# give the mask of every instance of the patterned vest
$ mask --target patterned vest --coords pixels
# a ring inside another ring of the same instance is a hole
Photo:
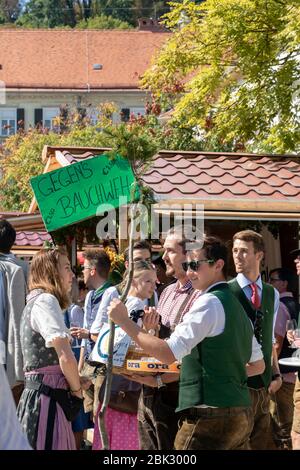
[[[37,297],[29,301],[23,312],[21,322],[21,344],[24,362],[24,371],[27,372],[52,365],[58,365],[59,362],[57,354],[54,348],[46,348],[45,341],[43,337],[37,332],[32,329],[30,320],[32,308]]]
[[[196,346],[182,361],[179,394],[179,405],[176,412],[203,404],[218,407],[227,407],[250,406],[250,397],[247,382],[246,365],[251,356],[253,332],[251,325],[242,307],[230,290],[226,282],[213,287],[208,291],[218,298],[222,304],[225,314],[225,327],[222,333],[213,337],[207,337]]]
[[[248,386],[251,388],[257,389],[265,387],[267,389],[271,381],[272,375],[272,369],[271,365],[272,351],[273,326],[274,310],[274,301],[275,295],[274,288],[270,285],[263,282],[261,305],[259,310],[263,315],[259,329],[261,330],[259,336],[255,337],[261,345],[265,363],[265,370],[263,374],[257,376],[249,377],[248,382]],[[256,312],[251,303],[247,298],[235,278],[227,283],[231,290],[239,300],[252,323],[255,325],[256,319]],[[256,327],[254,331],[258,331]]]

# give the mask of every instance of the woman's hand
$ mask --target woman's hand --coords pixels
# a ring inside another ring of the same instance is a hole
[[[69,329],[72,336],[78,338],[78,339],[89,338],[89,330],[84,328],[73,327]]]
[[[151,330],[157,330],[159,325],[159,315],[155,307],[145,307],[144,312],[145,312],[142,318],[144,328],[148,331]]]
[[[92,384],[92,381],[87,377],[82,376],[81,378],[80,376],[80,382],[82,390],[88,390]]]

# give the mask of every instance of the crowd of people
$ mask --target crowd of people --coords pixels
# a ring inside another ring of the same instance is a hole
[[[128,276],[128,252],[124,252],[126,270],[122,284],[114,285],[110,282],[111,261],[104,249],[89,249],[84,252],[83,277],[79,284],[72,271],[66,251],[62,247],[42,249],[33,257],[30,268],[11,253],[16,234],[10,223],[2,219],[0,227],[0,416],[8,425],[0,430],[0,449],[74,450],[82,448],[86,431],[93,427],[93,450],[102,450],[98,419],[103,400],[106,376],[105,365],[91,361],[90,357],[102,327],[111,319],[128,334],[133,345],[143,353],[166,364],[181,363],[180,373],[113,373],[111,396],[104,418],[111,450],[225,450],[300,449],[300,385],[297,369],[280,365],[278,359],[291,356],[294,351],[289,345],[295,340],[296,328],[285,328],[288,321],[298,322],[299,305],[292,292],[293,272],[281,267],[271,270],[266,283],[260,274],[265,248],[262,236],[250,229],[236,233],[233,238],[232,253],[236,276],[227,280],[228,254],[225,243],[215,236],[205,236],[201,242],[186,239],[180,227],[173,227],[166,235],[162,256],[153,256],[150,242],[137,241],[133,248],[133,275],[126,303],[119,300]],[[297,274],[300,275],[300,250],[293,250]]]

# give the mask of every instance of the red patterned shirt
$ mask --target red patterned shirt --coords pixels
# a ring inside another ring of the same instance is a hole
[[[161,294],[157,308],[158,313],[162,316],[162,324],[168,327],[172,327],[176,318],[178,312],[186,297],[192,289],[192,285],[189,279],[184,285],[180,287],[179,281],[176,282],[165,288]],[[196,290],[191,293],[190,298],[183,310],[177,323],[181,321],[185,313],[189,311],[193,303],[201,294],[201,291]]]

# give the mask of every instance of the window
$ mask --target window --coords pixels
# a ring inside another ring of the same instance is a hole
[[[98,124],[99,124],[99,112],[97,108],[90,108],[90,107],[86,110],[86,114],[90,121],[90,125],[95,126]]]
[[[50,108],[43,108],[43,127],[54,131],[59,130],[59,126],[55,125],[55,118],[59,116],[60,114],[60,110],[57,106],[57,108],[52,108],[48,107]]]
[[[5,137],[8,136],[13,135],[16,133],[17,123],[17,110],[14,108],[0,108],[0,135]]]
[[[145,114],[145,108],[143,107],[134,107],[130,108],[130,114],[132,114],[136,117],[140,116],[144,116]]]
[[[145,108],[143,107],[133,107],[129,108],[122,108],[121,111],[121,121],[125,122],[129,121],[131,115],[133,115],[136,117],[145,115]]]

